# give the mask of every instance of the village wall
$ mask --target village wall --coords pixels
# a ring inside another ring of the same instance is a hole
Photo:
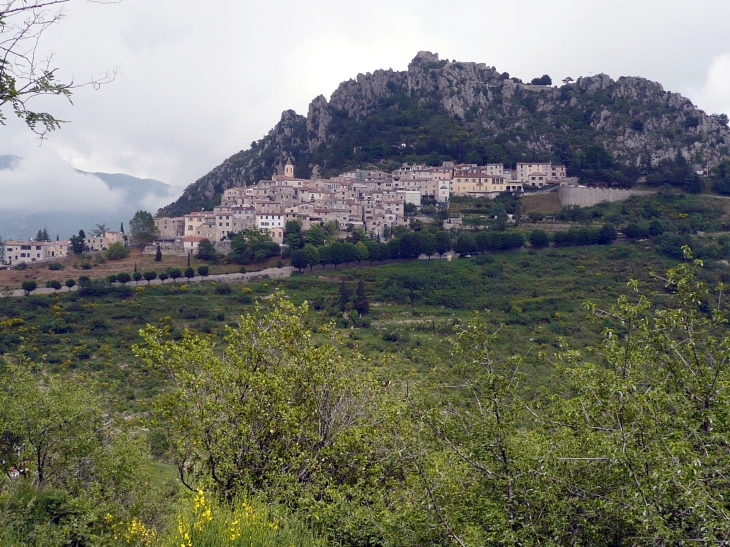
[[[583,207],[589,207],[602,202],[614,202],[626,200],[633,196],[651,195],[654,192],[625,189],[609,188],[595,188],[571,186],[560,186],[558,192],[561,206],[577,205]]]

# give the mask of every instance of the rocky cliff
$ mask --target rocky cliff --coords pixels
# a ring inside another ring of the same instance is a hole
[[[601,148],[622,165],[647,167],[680,154],[690,162],[704,167],[716,164],[729,153],[730,131],[726,115],[708,115],[679,94],[665,91],[660,84],[638,77],[622,77],[615,81],[604,73],[555,86],[528,85],[485,64],[440,60],[437,54],[419,52],[405,71],[379,70],[342,83],[328,101],[323,95],[312,100],[306,118],[288,109],[268,135],[231,157],[187,188],[181,198],[161,211],[165,214],[175,215],[215,205],[221,192],[229,187],[254,183],[280,171],[288,158],[295,160],[297,176],[328,176],[349,168],[372,165],[388,170],[405,160],[437,162],[445,160],[513,163],[528,160],[550,160],[566,163],[575,173],[585,166],[591,149]]]

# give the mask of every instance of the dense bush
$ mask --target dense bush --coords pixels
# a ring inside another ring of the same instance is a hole
[[[53,262],[49,263],[48,268],[50,270],[59,271],[57,270],[62,270],[65,268],[64,265],[59,262]]]
[[[543,248],[549,246],[549,238],[547,234],[544,230],[537,229],[531,232],[529,238],[530,245],[534,248]]]
[[[37,286],[37,282],[33,280],[27,280],[22,282],[21,286],[24,291],[25,291],[26,295],[35,290],[36,290]]]
[[[219,284],[217,284],[215,289],[217,294],[225,295],[230,294],[232,293],[232,289],[230,285],[223,283]]]
[[[110,260],[120,260],[128,257],[130,253],[130,249],[120,242],[116,242],[111,244],[105,253],[105,257]]]
[[[54,279],[47,282],[46,285],[47,288],[51,288],[55,290],[60,290],[63,284],[59,281]]]

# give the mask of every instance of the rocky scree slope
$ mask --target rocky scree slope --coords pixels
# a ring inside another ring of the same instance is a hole
[[[679,94],[665,91],[660,84],[640,77],[622,77],[615,81],[603,73],[558,86],[527,85],[485,64],[440,60],[437,54],[419,52],[405,71],[379,70],[342,83],[329,99],[319,96],[311,102],[306,118],[288,109],[270,132],[247,150],[239,151],[189,187],[179,199],[159,212],[170,216],[214,206],[225,189],[241,185],[249,185],[281,171],[288,158],[295,160],[297,177],[329,176],[350,168],[373,166],[390,170],[406,159],[421,159],[437,165],[446,158],[461,162],[505,162],[548,160],[565,163],[575,175],[584,164],[588,147],[601,146],[623,165],[642,166],[676,156],[678,151],[691,163],[711,167],[727,156],[730,137],[726,115],[708,115]]]

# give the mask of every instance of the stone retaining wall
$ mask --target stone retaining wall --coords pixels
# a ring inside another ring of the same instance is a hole
[[[654,192],[612,188],[595,188],[571,186],[561,186],[558,191],[560,202],[562,206],[576,205],[583,207],[589,207],[602,202],[614,202],[626,200],[633,196],[651,195]]]

